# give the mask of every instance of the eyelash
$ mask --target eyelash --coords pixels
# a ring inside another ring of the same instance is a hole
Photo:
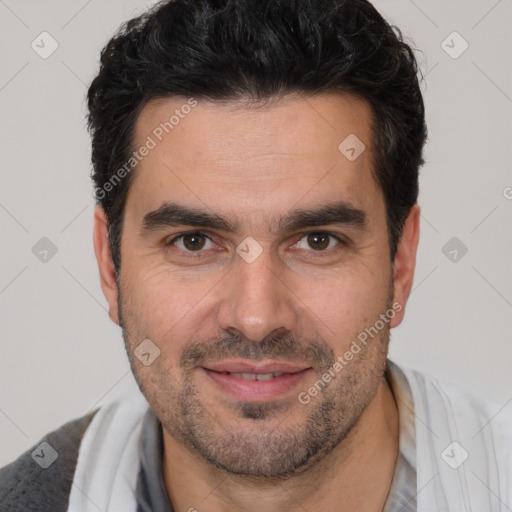
[[[183,238],[188,235],[199,235],[203,236],[213,243],[215,242],[205,233],[201,231],[188,231],[178,235],[174,237],[170,240],[164,243],[165,247],[171,246],[175,244],[175,242]],[[302,237],[297,240],[296,244],[301,240],[311,234],[324,234],[330,237],[335,239],[338,243],[338,245],[345,246],[349,243],[347,241],[334,234],[327,231],[310,231],[300,236]],[[193,251],[178,249],[189,257],[196,258],[201,256],[204,251],[205,250]],[[335,247],[334,248],[317,251],[312,250],[308,251],[320,256],[323,254],[329,253],[337,248]]]

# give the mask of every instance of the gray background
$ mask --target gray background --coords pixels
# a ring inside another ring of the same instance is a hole
[[[141,12],[150,4],[135,0],[76,0],[70,1],[0,0],[0,142],[0,234],[2,242],[0,273],[0,467],[37,442],[44,433],[106,401],[128,392],[134,386],[119,328],[110,321],[100,286],[92,242],[93,199],[90,178],[90,151],[84,116],[86,87],[97,71],[98,53],[121,22]],[[424,87],[430,137],[426,150],[427,165],[421,170],[421,237],[416,277],[404,324],[392,332],[391,357],[399,363],[462,385],[496,401],[497,407],[512,407],[511,288],[511,214],[512,178],[510,173],[511,109],[511,1],[377,0],[374,5],[423,51],[418,54],[426,80]],[[31,46],[32,41],[40,53],[52,48],[45,30],[59,44],[55,52],[44,60]],[[56,246],[57,253],[43,253],[45,236]],[[456,245],[444,247],[454,236]],[[461,243],[468,249],[462,256]]]

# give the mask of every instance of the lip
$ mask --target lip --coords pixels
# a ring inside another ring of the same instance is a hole
[[[237,360],[227,360],[208,364],[203,367],[203,368],[217,372],[242,373],[256,373],[256,374],[281,372],[282,373],[291,374],[299,372],[309,368],[307,365],[300,365],[285,361],[281,362],[277,361],[270,361],[257,363]]]
[[[218,388],[223,392],[241,401],[256,402],[265,402],[283,398],[295,388],[313,371],[311,367],[307,367],[287,362],[265,362],[258,364],[236,361],[225,361],[207,365],[207,367],[199,367],[203,374]],[[283,374],[269,380],[261,381],[238,378],[223,372],[238,373],[248,373],[261,374],[279,372]]]

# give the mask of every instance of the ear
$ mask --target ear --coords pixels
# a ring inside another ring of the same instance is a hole
[[[108,238],[108,227],[106,214],[101,206],[96,206],[94,216],[94,225],[93,238],[95,253],[99,269],[101,285],[104,295],[109,305],[109,316],[113,322],[119,325],[118,296],[118,290],[117,283],[115,278],[114,265],[111,254]]]
[[[393,283],[393,303],[397,303],[401,305],[401,309],[396,308],[397,313],[390,323],[390,327],[397,327],[402,321],[404,316],[406,303],[410,294],[413,282],[415,269],[417,248],[419,240],[420,207],[416,203],[411,209],[403,228],[401,237],[399,241],[397,251],[393,265],[394,276]]]

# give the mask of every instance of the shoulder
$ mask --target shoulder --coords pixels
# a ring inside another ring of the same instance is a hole
[[[512,409],[512,399],[499,403],[489,400],[480,393],[460,385],[444,381],[415,370],[404,368],[392,363],[392,371],[402,376],[409,385],[412,397],[415,428],[415,443],[419,491],[428,485],[427,490],[418,494],[418,510],[465,510],[469,502],[473,510],[501,510],[501,503],[509,503],[512,499]]]
[[[9,512],[44,512],[48,511],[55,512],[66,511],[80,445],[84,434],[98,410],[69,422],[44,436],[40,441],[8,465],[0,469],[0,502],[2,506],[2,511]]]
[[[492,466],[507,478],[512,472],[512,398],[501,403],[488,399],[480,393],[455,383],[447,382],[418,371],[401,367],[391,362],[394,372],[403,375],[410,387],[412,396],[416,428],[417,446],[428,446],[440,454],[455,441],[464,448],[464,452],[472,455],[472,459],[488,466],[490,471]]]
[[[427,412],[442,406],[445,414],[449,412],[453,414],[455,420],[462,422],[467,422],[484,427],[491,426],[500,432],[505,429],[512,434],[512,399],[501,403],[489,399],[480,392],[468,389],[458,384],[441,380],[416,370],[401,368],[405,375],[410,386],[418,406],[425,408]]]

